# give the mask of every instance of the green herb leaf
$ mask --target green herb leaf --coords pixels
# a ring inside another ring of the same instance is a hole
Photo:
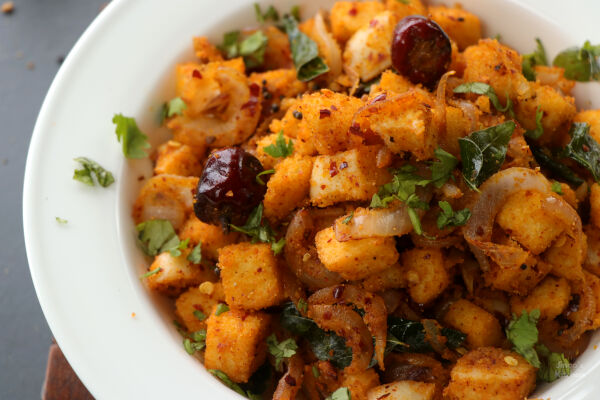
[[[562,196],[564,193],[563,194],[561,183],[557,181],[554,181],[551,187],[552,191]]]
[[[273,157],[278,158],[285,158],[289,156],[293,153],[294,149],[294,142],[290,139],[287,143],[283,134],[283,131],[279,131],[275,144],[272,144],[268,146],[263,147],[264,152]]]
[[[585,181],[581,178],[568,167],[557,160],[555,156],[547,149],[536,145],[530,141],[528,141],[529,146],[536,161],[541,167],[547,169],[550,174],[551,175],[574,186],[579,186]]]
[[[544,345],[541,344],[536,346],[537,354],[542,357],[545,361],[542,365],[537,374],[539,379],[546,382],[552,382],[563,376],[569,376],[571,371],[570,362],[561,354],[552,352]]]
[[[537,45],[535,51],[530,54],[524,54],[522,57],[522,67],[523,75],[530,81],[535,81],[535,72],[533,66],[540,65],[544,66],[548,64],[545,48],[544,48],[543,44],[539,38],[535,38]]]
[[[589,134],[590,128],[587,123],[573,123],[569,132],[571,140],[564,150],[564,156],[572,159],[587,169],[593,176],[596,182],[600,182],[600,145]]]
[[[268,41],[267,36],[260,30],[245,38],[239,45],[239,54],[244,57],[244,61],[247,68],[254,68],[262,65],[264,61],[264,55]]]
[[[433,162],[431,167],[432,175],[431,180],[435,187],[440,188],[448,181],[452,175],[452,171],[454,170],[458,163],[458,161],[456,157],[440,148],[438,148],[433,152],[438,161]]]
[[[194,309],[193,314],[199,321],[204,321],[207,317],[202,311],[198,310],[195,310]]]
[[[300,81],[305,82],[309,81],[329,71],[329,68],[323,60],[319,56],[318,47],[316,43],[305,34],[299,30],[297,20],[293,17],[288,15],[283,17],[283,25],[289,39],[292,56],[293,61],[297,71],[297,76]]]
[[[351,213],[342,220],[342,223],[347,225],[348,224],[349,224],[352,219],[354,215],[354,211],[351,212]]]
[[[115,114],[112,121],[116,126],[116,133],[118,141],[122,144],[122,151],[126,158],[131,158],[135,159],[140,158],[144,158],[148,155],[144,150],[151,147],[147,140],[148,138],[145,134],[140,131],[134,118],[126,117],[121,114]]]
[[[320,373],[317,367],[313,365],[312,368],[312,373],[315,378],[318,378],[320,375]]]
[[[211,369],[207,370],[216,377],[222,381],[226,386],[245,397],[247,397],[247,395],[245,391],[236,383],[231,380],[225,373],[219,370]]]
[[[223,303],[219,303],[216,308],[215,313],[216,316],[218,316],[225,312],[229,311],[230,309],[228,305]]]
[[[392,316],[388,316],[388,335],[394,338],[399,344],[392,346],[391,350],[399,352],[412,352],[421,353],[433,351],[432,347],[426,339],[425,331],[422,323]],[[447,338],[446,344],[449,348],[454,349],[463,345],[466,336],[463,332],[448,328],[441,328],[441,334]]]
[[[74,171],[73,179],[93,187],[95,184],[93,177],[94,175],[99,185],[103,187],[108,187],[115,181],[112,173],[106,170],[96,162],[86,157],[80,157],[73,159],[83,167]]]
[[[557,55],[553,61],[553,65],[564,68],[565,70],[565,77],[568,79],[585,82],[585,81],[600,80],[600,66],[597,59],[600,54],[600,45],[593,46],[587,40],[581,48],[575,47],[568,48]]]
[[[502,105],[493,88],[489,85],[482,82],[470,82],[468,83],[462,84],[454,89],[454,93],[472,93],[482,95],[486,95],[490,100],[495,108],[502,113],[507,112],[512,116],[514,116],[514,113],[512,109],[512,102],[507,95],[507,102],[505,106]]]
[[[232,31],[224,34],[223,43],[217,47],[223,52],[226,59],[230,59],[235,58],[239,56],[238,43],[240,36],[240,31]]]
[[[525,132],[525,136],[535,140],[539,139],[543,134],[544,132],[543,126],[542,124],[543,112],[540,108],[540,105],[536,110],[536,129],[534,130],[528,130]]]
[[[270,20],[276,22],[279,20],[279,14],[275,8],[271,5],[269,7],[265,13],[262,13],[262,11],[259,4],[254,2],[254,6],[256,18],[258,23],[260,24],[264,24],[265,22]]]
[[[169,220],[150,220],[137,225],[136,229],[138,232],[138,242],[145,253],[150,256],[154,256],[160,253],[168,251],[175,257],[182,255],[180,250],[187,247],[188,239],[181,242]]]
[[[270,170],[266,170],[256,175],[256,180],[259,184],[263,185],[267,184],[261,179],[260,180],[260,176],[272,174],[276,173],[274,169],[268,169]]]
[[[403,4],[408,5],[410,4],[410,0],[395,0],[398,2]]]
[[[200,264],[202,260],[202,252],[201,248],[202,244],[200,241],[192,250],[188,256],[187,255],[187,260],[188,260],[194,264]]]
[[[327,332],[323,330],[312,320],[301,315],[293,303],[284,304],[280,322],[283,328],[306,339],[316,357],[320,360],[330,361],[336,368],[342,369],[350,365],[352,358],[352,349],[346,346],[344,338],[341,337],[332,332]]]
[[[147,278],[153,275],[162,271],[162,267],[160,267],[153,270],[151,270],[140,276],[141,281],[142,280]]]
[[[324,400],[351,400],[351,395],[349,389],[345,387],[340,387],[342,388],[339,388]]]
[[[439,201],[438,204],[441,210],[440,214],[438,216],[437,221],[437,225],[439,229],[443,229],[449,227],[464,226],[469,219],[471,215],[470,210],[466,208],[458,211],[454,211],[451,206],[447,201]]]
[[[300,22],[301,21],[300,8],[298,5],[296,5],[292,7],[290,11],[290,15],[298,22]]]
[[[306,314],[308,309],[308,305],[306,301],[304,299],[300,298],[297,305],[298,310],[305,314]]]
[[[60,224],[63,225],[68,223],[68,220],[60,218],[61,217],[55,217],[56,221]]]
[[[188,107],[184,100],[180,97],[176,97],[171,100],[165,104],[165,114],[164,112],[165,117],[169,118],[175,115],[182,115],[183,111]]]
[[[251,237],[253,244],[259,241],[265,243],[270,243],[274,254],[279,254],[285,245],[285,238],[281,238],[278,242],[276,238],[276,234],[270,226],[267,220],[263,221],[262,214],[263,216],[263,207],[262,203],[252,211],[244,226],[240,227],[230,224],[230,227],[234,230],[245,234]]]
[[[280,370],[280,365],[284,358],[289,358],[293,356],[298,348],[297,344],[293,338],[289,338],[281,342],[278,342],[275,334],[271,334],[267,339],[267,342],[269,353],[275,357],[276,366],[275,364],[276,370]]]
[[[461,153],[463,177],[468,185],[475,189],[496,172],[499,170],[505,159],[509,140],[516,126],[512,120],[504,123],[471,133],[468,137],[460,138],[459,143]]]
[[[534,347],[538,340],[538,330],[536,326],[540,316],[540,312],[537,308],[529,313],[525,310],[523,310],[522,315],[518,318],[515,314],[506,329],[506,335],[508,339],[513,345],[513,350],[524,357],[530,364],[537,368],[540,368],[541,364],[537,353]]]

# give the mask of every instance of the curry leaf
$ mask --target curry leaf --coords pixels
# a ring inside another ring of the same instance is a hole
[[[540,105],[536,110],[536,129],[532,130],[528,130],[525,132],[525,136],[535,140],[539,139],[543,134],[544,132],[543,126],[542,124],[543,112],[540,108]]]
[[[392,336],[401,344],[392,348],[393,351],[406,352],[417,352],[419,353],[432,351],[432,347],[426,339],[426,334],[422,323],[417,321],[413,321],[393,316],[388,316],[388,336]],[[466,338],[465,334],[456,330],[448,328],[441,328],[441,334],[447,338],[446,344],[449,348],[454,349],[461,346]]]
[[[548,64],[545,48],[544,48],[543,44],[539,38],[535,38],[537,46],[533,53],[523,55],[522,63],[522,67],[523,75],[530,81],[535,81],[535,72],[533,66],[540,65],[544,66]]]
[[[531,151],[535,159],[539,165],[547,170],[553,176],[572,185],[576,186],[580,185],[585,181],[581,178],[567,166],[559,161],[557,159],[548,149],[538,146],[530,142],[528,142]]]
[[[299,30],[298,23],[294,17],[288,15],[283,17],[283,25],[290,42],[290,47],[292,55],[292,59],[296,68],[297,76],[300,81],[307,82],[329,71],[329,67],[326,64],[319,56],[318,47],[316,43],[305,34]]]
[[[600,54],[600,45],[593,46],[587,40],[582,47],[571,47],[559,53],[553,61],[553,65],[566,69],[564,75],[567,79],[586,82],[584,81],[600,80],[600,66],[597,59]]]
[[[596,140],[589,135],[590,127],[587,123],[573,123],[569,132],[571,140],[564,150],[564,156],[569,157],[587,169],[593,176],[596,182],[600,182],[600,146]]]
[[[459,141],[462,163],[463,163],[462,169],[463,177],[468,185],[475,189],[496,172],[499,170],[505,159],[509,140],[516,126],[512,120],[504,123],[471,133],[468,137],[460,138]]]

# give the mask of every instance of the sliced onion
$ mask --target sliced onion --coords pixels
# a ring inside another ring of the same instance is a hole
[[[468,292],[472,295],[474,291],[476,283],[479,277],[479,267],[475,261],[471,258],[467,258],[460,266],[461,271],[461,275],[466,288]]]
[[[440,390],[447,385],[449,378],[448,372],[439,361],[430,356],[424,354],[404,353],[394,353],[387,356],[388,368],[382,378],[382,383],[388,383],[406,380],[432,383],[436,383],[436,389]]]
[[[304,363],[300,355],[297,353],[287,360],[287,371],[280,379],[272,398],[274,400],[294,400],[303,383],[304,371]]]
[[[466,100],[461,100],[449,99],[448,102],[453,106],[458,108],[462,111],[464,116],[469,120],[470,124],[470,132],[477,130],[477,125],[478,119],[477,114],[477,110],[476,106],[472,103]]]
[[[446,127],[446,89],[448,77],[455,74],[455,71],[447,71],[440,79],[436,91],[436,99],[435,106],[433,110],[433,114],[431,126],[432,132],[434,138],[441,138],[443,134],[445,137]]]
[[[593,319],[596,309],[596,302],[594,294],[588,283],[582,279],[578,281],[570,281],[570,284],[572,292],[578,294],[580,299],[578,310],[575,312],[570,314],[569,319],[574,323],[573,326],[563,332],[564,338],[570,342],[574,342],[586,331],[592,328]]]
[[[329,68],[329,72],[333,80],[342,73],[342,54],[338,43],[332,36],[326,27],[322,13],[320,10],[315,16],[314,21],[315,34],[319,37],[318,43],[321,45],[320,49],[326,61]]]
[[[368,369],[373,353],[373,347],[371,334],[359,315],[350,306],[335,305],[309,304],[308,309],[308,316],[316,322],[319,327],[325,330],[332,331],[346,340],[346,345],[352,349],[353,356],[351,364],[347,368],[349,372],[361,372]]]
[[[381,369],[384,370],[384,355],[387,338],[387,310],[384,302],[382,298],[369,292],[364,291],[353,285],[339,285],[322,289],[314,293],[309,297],[308,301],[309,305],[326,304],[324,305],[343,304],[351,304],[365,311],[364,318],[364,322],[375,339],[375,350],[376,358]]]
[[[432,248],[437,249],[448,248],[456,245],[462,241],[462,238],[457,236],[452,235],[444,237],[437,237],[433,239],[430,239],[422,235],[419,235],[411,231],[411,238],[413,242],[416,247],[425,248]]]
[[[413,227],[408,214],[407,208],[404,203],[396,202],[388,208],[368,209],[370,208],[358,208],[355,210],[351,220],[346,225],[345,218],[339,218],[335,223],[334,228],[337,240],[341,242],[356,239],[376,237],[400,236],[412,231]]]
[[[466,240],[484,272],[489,271],[489,263],[488,259],[480,247],[486,243],[491,243],[492,230],[495,218],[508,198],[515,193],[524,190],[535,190],[544,193],[551,193],[551,187],[549,182],[541,173],[525,168],[514,167],[498,172],[480,186],[480,192],[471,208],[472,214],[463,231]]]
[[[315,210],[301,209],[294,216],[288,227],[286,234],[286,245],[284,248],[284,254],[287,265],[303,283],[311,289],[318,289],[334,285],[343,281],[343,278],[338,274],[327,269],[319,260],[313,240],[319,218],[327,218],[325,212],[331,213],[334,211],[328,210]],[[336,209],[337,216],[344,212],[340,209]]]

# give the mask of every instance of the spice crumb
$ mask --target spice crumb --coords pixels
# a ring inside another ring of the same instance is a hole
[[[14,11],[15,10],[14,3],[13,1],[7,1],[2,4],[1,9],[2,13],[7,14],[12,14]]]
[[[136,317],[136,313],[134,312],[132,312],[131,315],[132,318],[135,318]]]
[[[208,281],[206,281],[199,285],[199,291],[203,294],[211,296],[214,291],[214,284]]]
[[[518,365],[518,360],[511,356],[506,356],[505,358],[504,356],[504,360],[508,365],[512,366],[514,366]]]

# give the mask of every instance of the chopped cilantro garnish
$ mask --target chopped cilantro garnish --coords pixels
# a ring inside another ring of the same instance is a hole
[[[540,39],[536,38],[536,43],[537,45],[535,51],[532,53],[523,55],[522,63],[522,67],[523,75],[530,81],[535,81],[535,72],[533,67],[537,65],[541,65],[543,66],[548,65],[545,49]]]
[[[466,208],[462,210],[454,211],[451,206],[447,201],[439,201],[438,204],[441,210],[440,214],[438,216],[437,221],[437,225],[439,229],[443,229],[449,227],[464,226],[469,219],[471,215],[470,210]]]
[[[134,118],[126,117],[121,114],[116,114],[113,118],[113,122],[116,126],[116,133],[118,141],[122,144],[122,151],[126,158],[144,158],[148,155],[144,150],[151,147],[147,140],[148,138],[145,134],[140,131]]]
[[[540,138],[543,135],[544,131],[542,123],[542,119],[544,114],[542,110],[540,109],[540,105],[536,110],[536,129],[532,130],[528,130],[525,132],[525,136],[535,140]]]
[[[188,260],[194,264],[199,264],[202,260],[202,252],[201,248],[202,244],[200,241],[192,250],[187,257],[187,261]]]
[[[297,309],[300,311],[305,314],[306,314],[308,309],[308,305],[306,301],[303,299],[301,298],[298,300]]]
[[[169,251],[173,257],[177,257],[181,255],[181,250],[186,248],[189,241],[189,238],[181,242],[169,220],[150,220],[137,225],[138,236],[138,240],[144,252],[151,257],[163,252]]]
[[[547,361],[542,364],[538,372],[538,379],[547,382],[552,382],[563,376],[569,376],[571,371],[569,360],[564,357],[564,354],[551,352],[545,345],[540,344],[536,346],[537,354]]]
[[[140,279],[145,279],[153,275],[162,271],[162,268],[160,267],[153,270],[151,270],[140,276]]]
[[[470,82],[468,83],[462,84],[454,89],[454,93],[472,93],[482,95],[486,95],[497,110],[503,113],[508,112],[511,117],[514,117],[514,112],[512,108],[512,103],[511,99],[507,95],[507,102],[505,106],[502,105],[493,88],[489,85],[482,82]]]
[[[433,162],[431,166],[432,176],[431,180],[435,187],[440,188],[451,178],[452,172],[458,164],[458,159],[451,154],[440,148],[438,148],[433,152],[438,161]]]
[[[313,365],[312,368],[312,372],[314,377],[317,378],[320,376],[320,372],[318,368],[317,367]]]
[[[207,370],[216,377],[223,383],[228,387],[241,395],[245,397],[247,397],[247,395],[245,391],[236,383],[231,380],[225,373],[219,370],[211,369]]]
[[[351,400],[351,395],[349,389],[346,387],[341,387],[335,391],[329,396],[324,400]]]
[[[207,317],[202,311],[198,310],[195,310],[194,309],[193,314],[199,321],[204,321]]]
[[[562,186],[560,182],[556,181],[554,181],[551,186],[552,191],[560,195],[564,195],[563,191],[562,190]]]
[[[292,59],[296,68],[298,80],[305,82],[309,81],[329,71],[329,67],[319,55],[318,45],[298,28],[298,21],[292,16],[286,15],[283,19],[283,25],[290,42],[290,47],[292,55]]]
[[[342,220],[342,223],[347,225],[348,224],[349,224],[352,219],[354,215],[354,211],[351,212],[351,213]]]
[[[164,118],[169,118],[175,115],[182,115],[183,111],[188,107],[184,100],[180,97],[176,97],[169,101],[164,104],[164,113],[163,111]]]
[[[99,185],[103,187],[108,187],[115,181],[112,173],[106,170],[96,162],[86,157],[80,157],[73,159],[83,167],[74,171],[73,179],[93,187],[95,184],[93,177],[94,175]]]
[[[275,144],[272,144],[263,148],[264,152],[273,157],[285,158],[289,156],[293,153],[294,149],[294,143],[291,139],[286,142],[285,138],[282,131],[280,131],[276,139]]]
[[[256,180],[258,184],[264,185],[266,184],[260,177],[264,175],[274,174],[276,170],[272,169],[268,169],[270,170],[266,170],[256,175]]]
[[[297,344],[293,338],[289,338],[279,343],[275,334],[271,334],[267,339],[266,343],[267,342],[269,353],[275,357],[275,361],[276,363],[275,368],[280,371],[280,365],[284,358],[288,358],[293,356],[298,348]]]
[[[56,221],[60,224],[63,225],[68,223],[68,220],[60,218],[61,217],[55,217]]]
[[[239,45],[239,53],[244,59],[245,64],[247,68],[253,68],[261,66],[264,61],[264,55],[268,41],[267,36],[263,32],[259,30],[244,39]]]
[[[275,8],[271,4],[265,13],[263,13],[259,4],[254,2],[255,15],[258,23],[262,24],[270,20],[276,22],[280,19],[279,14]]]
[[[285,244],[285,238],[281,238],[278,242],[276,239],[276,234],[270,226],[267,220],[263,221],[262,214],[263,216],[263,206],[262,203],[254,209],[248,218],[244,226],[239,227],[232,224],[229,226],[234,230],[243,233],[251,237],[254,244],[259,241],[265,243],[270,243],[272,249],[275,254],[279,254],[282,250]]]
[[[215,315],[218,316],[225,312],[229,311],[230,309],[228,305],[223,303],[219,303],[216,308]]]

